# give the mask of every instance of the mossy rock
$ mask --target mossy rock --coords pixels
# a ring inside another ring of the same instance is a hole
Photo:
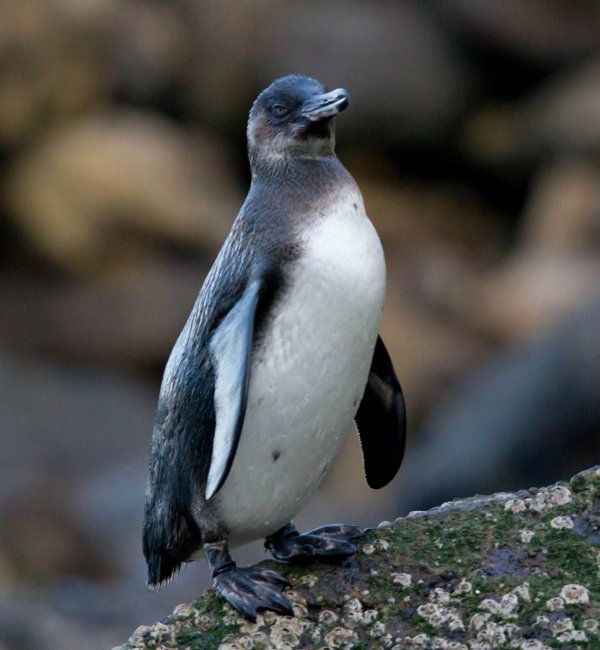
[[[210,589],[198,600],[178,607],[162,623],[138,628],[122,649],[213,649],[232,650],[246,648],[370,648],[464,650],[496,650],[514,648],[525,650],[600,648],[600,466],[575,475],[571,481],[546,488],[453,501],[426,512],[414,512],[391,523],[385,523],[367,534],[356,557],[341,565],[313,565],[301,568],[263,562],[286,576],[294,586],[284,592],[293,605],[296,618],[263,612],[254,624],[243,620]]]

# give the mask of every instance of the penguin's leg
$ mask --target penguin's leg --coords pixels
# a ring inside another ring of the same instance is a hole
[[[257,567],[239,568],[228,553],[227,542],[223,541],[203,544],[203,549],[211,570],[213,584],[218,593],[241,614],[252,621],[256,622],[256,613],[258,609],[267,609],[283,614],[294,616],[291,604],[281,593],[284,588],[290,585],[288,581],[274,571]]]
[[[302,534],[297,531],[291,522],[265,539],[265,546],[271,553],[276,560],[288,562],[304,562],[312,560],[331,560],[344,559],[356,553],[357,549],[354,543],[363,536],[364,531],[358,527],[345,524],[335,524],[321,527]]]

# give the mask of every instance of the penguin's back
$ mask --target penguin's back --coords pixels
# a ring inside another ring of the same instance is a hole
[[[247,408],[239,444],[229,476],[214,500],[214,509],[236,543],[266,536],[290,521],[314,491],[343,443],[361,401],[378,332],[385,288],[385,263],[379,238],[365,213],[363,201],[358,189],[352,181],[344,184],[322,198],[312,218],[299,219],[295,235],[299,244],[297,257],[287,270],[285,288],[273,308],[253,352]]]

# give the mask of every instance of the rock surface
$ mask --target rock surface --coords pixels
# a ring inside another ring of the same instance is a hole
[[[600,647],[600,588],[600,465],[575,476],[568,482],[546,488],[452,501],[425,512],[415,512],[368,533],[356,557],[341,567],[321,565],[298,568],[275,566],[294,583],[285,593],[294,605],[295,619],[268,612],[259,615],[256,624],[243,620],[211,590],[190,604],[180,604],[163,622],[138,628],[119,650],[154,648],[225,649],[252,648],[433,648],[459,650],[499,650],[505,648],[544,650],[552,648]]]

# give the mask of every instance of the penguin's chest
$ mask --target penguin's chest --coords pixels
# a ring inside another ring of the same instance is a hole
[[[230,474],[215,500],[215,505],[234,542],[258,538],[273,532],[292,519],[318,485],[344,440],[360,403],[367,379],[379,327],[385,283],[385,266],[380,241],[365,213],[361,196],[349,192],[346,197],[310,226],[302,239],[302,253],[290,271],[287,288],[275,306],[262,340],[253,355],[247,410],[239,444]]]

